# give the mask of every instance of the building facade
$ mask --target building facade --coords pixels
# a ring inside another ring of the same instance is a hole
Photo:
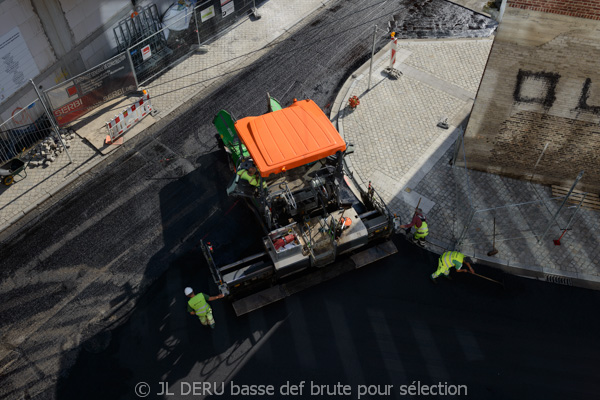
[[[104,1],[92,0],[0,0],[0,123],[6,121],[19,110],[37,97],[29,81],[33,80],[39,89],[47,89],[70,77],[77,75],[109,59],[117,54],[117,46],[113,30],[119,21],[130,17],[136,7],[142,7],[154,3],[162,15],[174,0],[108,0]]]
[[[600,0],[509,0],[496,36],[465,134],[464,142],[468,167],[474,169],[522,179],[531,179],[536,182],[569,187],[581,169],[586,172],[578,188],[600,194],[600,70],[597,63],[600,58]]]

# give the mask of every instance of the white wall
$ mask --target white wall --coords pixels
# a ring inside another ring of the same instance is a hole
[[[125,0],[106,0],[102,1],[94,0],[59,0],[68,23],[73,33],[76,44],[81,42],[96,30],[108,22],[112,17],[120,12],[123,8],[132,6],[131,1]]]
[[[105,32],[96,38],[88,45],[81,50],[80,54],[86,68],[89,69],[111,58],[117,54],[116,47],[117,47],[112,30]]]
[[[18,27],[25,41],[29,51],[32,55],[39,71],[45,70],[57,60],[44,33],[39,19],[33,10],[30,1],[26,0],[5,0],[0,5],[0,37],[10,31],[15,27]]]
[[[18,26],[27,48],[33,59],[39,72],[38,76],[31,77],[42,90],[51,87],[65,79],[69,73],[73,75],[82,72],[84,68],[91,68],[116,55],[116,44],[112,30],[119,20],[126,18],[133,10],[132,0],[40,0],[39,9],[34,7],[31,0],[0,0],[0,37]],[[12,113],[16,108],[25,106],[36,97],[28,83],[24,83],[18,91],[0,101],[0,122]],[[155,3],[161,15],[175,0],[143,0],[135,2],[142,7]],[[56,56],[51,40],[58,41],[57,46],[63,46],[67,54]],[[44,24],[55,31],[52,40],[48,39]],[[90,36],[103,27],[105,27],[102,33]],[[38,14],[44,18],[43,25]]]

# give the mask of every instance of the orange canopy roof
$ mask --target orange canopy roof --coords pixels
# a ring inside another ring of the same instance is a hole
[[[277,173],[304,165],[335,154],[346,149],[346,144],[336,129],[323,112],[311,99],[295,102],[286,108],[256,117],[247,117],[239,120],[235,123],[235,127],[241,140],[246,146],[262,177],[267,177],[273,173]]]

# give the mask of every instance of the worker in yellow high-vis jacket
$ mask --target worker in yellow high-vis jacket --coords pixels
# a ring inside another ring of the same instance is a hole
[[[184,291],[185,295],[189,298],[188,303],[188,311],[192,315],[198,316],[202,325],[208,325],[212,328],[214,328],[215,324],[211,307],[209,306],[208,302],[223,298],[223,293],[216,296],[209,296],[203,293],[196,295],[191,287],[186,287]]]
[[[433,282],[442,274],[450,279],[449,274],[452,267],[456,268],[457,272],[467,272],[467,270],[462,270],[463,264],[467,265],[469,272],[474,273],[474,271],[472,267],[470,258],[466,257],[461,253],[457,251],[449,251],[442,254],[439,260],[438,268],[430,277]]]
[[[414,225],[415,231],[413,238],[413,242],[421,246],[425,246],[425,237],[429,234],[427,220],[422,211],[423,209],[417,208],[414,213],[411,223],[399,226],[401,227],[399,228],[406,229],[407,236]]]
[[[247,169],[240,169],[236,172],[241,178],[249,182],[249,184],[255,187],[260,187],[260,181],[261,183],[260,177],[256,168],[251,166]],[[263,185],[262,183],[263,188],[267,188],[267,183],[263,181]]]

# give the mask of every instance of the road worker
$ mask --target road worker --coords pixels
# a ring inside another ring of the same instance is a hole
[[[430,278],[435,284],[436,278],[443,274],[443,275],[449,279],[451,279],[449,275],[450,271],[450,268],[455,267],[458,272],[467,272],[466,270],[460,270],[465,263],[469,270],[468,272],[474,273],[474,271],[471,265],[472,261],[470,258],[466,257],[461,253],[457,251],[447,251],[441,255],[439,261],[438,268],[435,272],[431,274]]]
[[[184,290],[185,295],[189,298],[187,308],[191,315],[197,315],[202,325],[208,325],[214,329],[215,323],[213,316],[212,309],[208,304],[208,302],[223,298],[223,293],[216,296],[209,296],[203,293],[196,295],[191,287],[186,287]]]
[[[257,173],[257,169],[252,166],[247,169],[240,169],[236,172],[241,178],[247,181],[253,186],[258,188],[260,185],[260,177]],[[266,188],[267,186],[266,182],[263,181],[263,188]]]
[[[407,229],[407,234],[409,234],[412,227],[415,226],[415,232],[413,236],[413,241],[419,245],[424,246],[425,242],[425,238],[428,234],[428,226],[426,218],[423,214],[422,209],[418,208],[415,211],[413,218],[410,224],[401,225],[400,228]]]

